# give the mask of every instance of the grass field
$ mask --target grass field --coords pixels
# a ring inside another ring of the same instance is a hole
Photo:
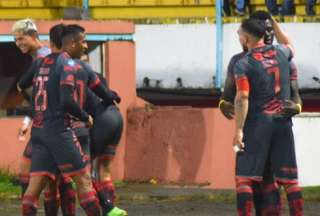
[[[20,198],[20,188],[18,178],[6,171],[0,170],[0,200],[14,200]],[[230,190],[231,191],[226,191],[222,193],[217,191],[217,194],[211,195],[213,194],[207,195],[201,195],[197,194],[193,196],[185,196],[186,199],[199,200],[197,201],[205,200],[230,203],[231,202],[235,202],[235,198],[234,191]],[[305,201],[314,202],[320,202],[320,186],[313,187],[303,187],[303,193]],[[119,181],[115,182],[117,188],[127,187],[130,183]],[[184,200],[184,196],[180,196],[179,200]],[[119,196],[125,199],[126,199],[126,196]]]

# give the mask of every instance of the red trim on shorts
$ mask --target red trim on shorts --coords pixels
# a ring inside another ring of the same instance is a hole
[[[97,156],[99,161],[99,162],[104,161],[112,161],[114,159],[115,155],[104,154],[102,155]]]
[[[65,176],[61,176],[61,181],[65,184],[71,183],[72,181],[73,180],[69,177]]]
[[[56,175],[49,172],[43,171],[39,171],[41,172],[32,172],[31,171],[30,176],[46,176],[52,179],[53,180],[57,179],[56,178]]]
[[[291,193],[300,192],[301,191],[301,187],[298,186],[298,185],[295,185],[291,186],[286,189],[287,193]]]
[[[282,172],[289,173],[293,173],[293,174],[297,173],[297,168],[287,167],[283,167],[280,169]]]
[[[252,195],[253,191],[252,188],[248,187],[250,186],[244,186],[246,187],[241,187],[236,189],[236,192],[239,193],[251,193]]]
[[[82,174],[86,173],[89,169],[90,171],[90,166],[89,164],[87,165],[83,168],[79,170],[70,172],[64,172],[62,173],[63,177],[71,177]]]
[[[73,165],[69,163],[67,164],[59,165],[58,168],[61,169],[66,169],[73,168]]]
[[[250,90],[250,85],[247,77],[243,76],[244,77],[241,77],[237,79],[236,80],[237,91],[242,91],[249,92]]]
[[[288,179],[276,177],[275,179],[277,179],[275,180],[281,184],[298,184],[298,180],[296,179]]]
[[[29,158],[24,155],[21,157],[21,161],[22,160],[28,163],[31,163],[31,158]]]
[[[236,176],[236,181],[239,182],[244,182],[249,180],[254,181],[259,181],[259,182],[263,180],[263,177],[261,176]]]
[[[265,186],[264,189],[265,192],[271,192],[275,190],[278,190],[279,188],[277,183],[272,183],[270,184]]]

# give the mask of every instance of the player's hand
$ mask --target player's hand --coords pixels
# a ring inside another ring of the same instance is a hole
[[[117,104],[121,103],[121,99],[119,95],[117,94],[118,93],[112,90],[111,91],[111,92],[113,99]]]
[[[300,113],[300,109],[298,105],[294,102],[290,100],[285,100],[283,104],[283,109],[281,113],[284,117],[293,117],[293,116],[298,114]]]
[[[236,133],[233,140],[233,148],[236,153],[239,152],[243,152],[244,150],[245,145],[243,141],[243,131],[239,129],[238,130],[237,128]]]
[[[94,121],[92,116],[90,114],[89,117],[89,119],[88,120],[87,125],[90,129],[93,125]]]
[[[234,113],[235,115],[234,109],[234,105],[231,103],[227,101],[223,101],[220,105],[220,110],[225,117],[230,120],[234,118]]]
[[[27,132],[28,132],[28,127],[24,125],[19,129],[18,133],[18,137],[19,141],[25,141]]]

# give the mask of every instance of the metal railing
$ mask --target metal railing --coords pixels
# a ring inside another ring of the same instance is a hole
[[[216,0],[216,67],[215,86],[217,88],[221,88],[223,64],[223,25],[222,14],[223,0]]]

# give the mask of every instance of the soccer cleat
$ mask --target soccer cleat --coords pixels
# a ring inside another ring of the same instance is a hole
[[[117,207],[115,207],[105,216],[128,216],[128,213],[124,210]]]

